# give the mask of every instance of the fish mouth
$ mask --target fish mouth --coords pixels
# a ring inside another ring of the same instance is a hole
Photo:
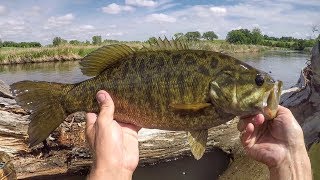
[[[282,81],[276,81],[274,85],[269,92],[266,93],[263,102],[263,110],[262,110],[265,117],[265,119],[270,120],[275,118],[276,116],[279,103],[281,94],[282,85],[283,85]]]

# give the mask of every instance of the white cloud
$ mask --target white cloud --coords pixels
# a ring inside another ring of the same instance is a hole
[[[54,1],[24,2],[9,1],[5,4],[0,1],[0,34],[3,40],[24,41],[41,41],[42,44],[52,43],[52,37],[59,36],[66,39],[90,40],[93,35],[100,35],[104,37],[111,37],[118,40],[145,40],[152,36],[163,36],[162,32],[169,38],[178,32],[199,31],[203,32],[210,31],[214,31],[221,39],[225,38],[226,34],[234,28],[246,28],[250,30],[254,27],[259,27],[261,31],[269,35],[278,37],[285,36],[294,36],[297,38],[305,38],[312,33],[312,24],[319,25],[320,10],[318,11],[320,4],[319,0],[297,1],[299,0],[279,0],[267,1],[257,0],[253,1],[245,0],[237,0],[232,3],[220,3],[219,7],[210,1],[205,1],[209,3],[202,5],[193,5],[188,1],[158,0],[141,1],[136,0],[118,1],[109,2],[99,8],[98,11],[89,11],[86,7],[85,3],[93,2],[88,0],[81,0],[82,4],[82,8],[72,8],[72,14],[56,14],[65,8],[71,6],[69,1]],[[101,13],[118,14],[123,15],[106,15],[102,16]],[[93,7],[88,4],[88,9]],[[123,4],[114,4],[118,2]]]
[[[185,14],[189,16],[194,14],[195,15],[201,17],[205,17],[222,16],[227,15],[227,9],[226,7],[222,7],[212,6],[212,7],[205,5],[196,5],[186,9],[189,12]]]
[[[211,7],[209,8],[211,12],[212,11],[214,14],[221,15],[225,15],[227,12],[226,8],[222,7]]]
[[[166,34],[168,32],[166,30],[162,30],[158,33],[161,34]]]
[[[33,6],[30,11],[29,9],[26,13],[26,15],[32,16],[36,16],[40,15],[42,11],[41,7],[37,6]]]
[[[116,32],[114,33],[107,33],[106,35],[107,37],[114,36],[121,36],[125,34],[122,32]]]
[[[83,34],[87,34],[86,35],[95,33],[96,28],[92,25],[82,25],[78,26],[69,28],[72,35],[72,39],[78,39],[76,38],[80,39],[77,37],[81,37]]]
[[[146,19],[147,22],[167,22],[171,23],[176,22],[176,18],[162,13],[158,14],[152,14],[147,16]]]
[[[0,5],[0,16],[3,15],[7,15],[9,11],[5,6]]]
[[[309,0],[305,1],[297,0],[277,0],[278,2],[287,3],[295,4],[300,5],[305,5],[316,6],[320,6],[319,0]]]
[[[115,3],[111,3],[113,4],[109,4],[108,6],[102,7],[102,11],[105,13],[112,14],[118,14],[124,11],[130,12],[134,11],[134,8],[130,6],[125,5],[123,6],[119,5]]]
[[[64,26],[72,23],[72,22],[75,18],[73,14],[71,13],[69,13],[63,16],[53,17],[55,16],[50,17],[47,21],[46,26],[45,24],[44,28],[47,29],[58,27]]]
[[[241,26],[237,26],[239,27],[232,28],[232,30],[236,30],[243,29],[243,27]]]
[[[24,21],[23,20],[13,19],[9,19],[4,22],[0,22],[0,26],[1,26],[0,30],[0,34],[1,34],[5,37],[9,35],[24,34],[26,29],[26,25]]]
[[[94,26],[90,25],[83,25],[79,27],[79,29],[86,30],[93,30],[96,28]]]
[[[111,25],[109,25],[109,28],[116,28],[118,26],[114,24]]]
[[[125,0],[125,3],[128,5],[136,6],[145,7],[153,7],[158,5],[159,4],[155,1],[149,0]]]

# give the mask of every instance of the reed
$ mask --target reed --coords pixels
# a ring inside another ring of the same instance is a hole
[[[63,45],[65,46],[52,47],[30,48],[0,48],[0,64],[4,65],[5,64],[35,63],[43,62],[56,61],[78,60],[82,58],[91,52],[102,46],[95,46],[91,45],[87,46]],[[193,49],[200,49],[221,52],[229,53],[250,52],[256,52],[273,49],[271,47],[252,45],[237,45],[228,43],[223,40],[217,40],[213,41],[200,41],[190,42],[190,47]],[[131,47],[140,48],[143,46],[148,46],[148,43],[138,42],[123,42]],[[108,45],[107,43],[103,45]]]
[[[45,62],[52,61],[57,61],[74,60],[79,59],[89,53],[98,48],[97,46],[60,46],[58,47],[52,47],[30,48],[2,48],[0,54],[0,63],[3,64],[8,64],[29,63]]]

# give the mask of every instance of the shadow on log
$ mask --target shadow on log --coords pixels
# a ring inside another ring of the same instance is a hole
[[[29,149],[26,144],[26,133],[28,121],[27,119],[28,115],[13,104],[6,98],[11,97],[6,92],[6,96],[0,100],[0,151],[4,151],[11,155],[19,179],[45,179],[66,178],[75,175],[74,179],[84,178],[90,167],[92,157],[85,141],[84,130],[85,126],[83,113],[76,113],[68,117],[66,121],[48,138],[52,150],[47,154],[42,153],[40,145],[33,149]],[[291,110],[302,127],[304,132],[306,145],[308,146],[319,140],[320,125],[319,121],[320,115],[320,54],[319,42],[313,49],[310,63],[302,70],[300,78],[296,86],[283,92],[281,99],[281,104],[287,107]],[[209,154],[219,148],[225,158],[224,164],[224,168],[220,168],[220,174],[223,170],[224,172],[220,179],[264,179],[268,178],[268,171],[266,167],[246,157],[239,141],[239,133],[236,127],[239,119],[234,119],[224,124],[210,129],[209,134],[206,152]],[[140,162],[139,164],[140,168],[150,167],[152,165],[170,161],[180,159],[186,156],[191,156],[185,132],[180,132],[153,130],[147,130],[143,129],[139,133]],[[134,178],[139,175],[135,174]]]

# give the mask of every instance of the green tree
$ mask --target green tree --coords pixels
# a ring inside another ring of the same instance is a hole
[[[59,46],[67,43],[67,40],[65,40],[60,37],[55,37],[53,40],[53,46]]]
[[[183,33],[179,32],[180,33],[176,33],[175,32],[174,37],[176,40],[180,39],[185,35]]]
[[[308,40],[304,40],[304,43],[305,47],[312,47],[316,44],[316,40],[314,39],[310,39]]]
[[[305,41],[301,39],[299,39],[299,40],[295,42],[292,46],[294,50],[299,50],[300,51],[304,50],[304,49],[306,46]]]
[[[29,43],[30,47],[41,47],[42,46],[41,43],[37,42],[31,42]]]
[[[187,32],[185,35],[186,39],[189,41],[196,41],[200,39],[201,37],[201,36],[200,32],[196,31],[192,32]]]
[[[254,28],[251,33],[251,40],[252,44],[261,44],[263,40],[263,36],[260,29],[258,28]]]
[[[0,40],[0,48],[4,47],[3,46],[3,43],[1,38]]]
[[[22,48],[26,48],[30,47],[28,42],[19,42],[21,43],[17,43],[17,46]]]
[[[320,41],[320,33],[316,39]]]
[[[281,41],[292,42],[296,40],[295,38],[291,37],[284,37],[284,36],[279,39]]]
[[[76,40],[71,40],[70,39],[69,44],[74,45],[80,45],[82,43],[80,41]]]
[[[244,44],[251,44],[252,42],[252,33],[247,29],[239,29],[240,32],[243,33],[244,37],[245,35],[245,39],[243,43]]]
[[[85,45],[90,45],[90,41],[88,40],[86,40],[85,43]]]
[[[245,44],[249,41],[247,36],[246,35],[245,31],[237,30],[233,30],[229,32],[228,33],[226,39],[226,41],[230,43],[241,44]]]
[[[272,42],[269,40],[264,40],[261,44],[265,46],[272,46]]]
[[[243,29],[233,30],[229,32],[228,32],[226,40],[231,43],[242,44],[262,44],[264,39],[268,40],[272,40],[272,37],[264,36],[261,33],[260,29],[259,28],[255,28],[251,31],[250,31],[247,29]]]
[[[3,47],[17,47],[17,43],[16,43],[12,41],[5,41],[2,43]]]
[[[211,40],[211,41],[215,39],[218,39],[218,37],[213,31],[209,31],[204,33],[203,32],[202,38],[206,39],[207,40]]]
[[[93,36],[92,39],[92,44],[95,45],[99,45],[102,43],[102,39],[101,36]]]
[[[157,38],[154,37],[150,37],[147,41],[147,43],[151,44],[155,44],[157,42]]]
[[[106,39],[102,42],[105,44],[112,44],[119,43],[119,41],[118,40]]]
[[[283,41],[279,41],[275,43],[276,48],[277,47],[280,47],[285,48],[286,47],[286,43]]]

